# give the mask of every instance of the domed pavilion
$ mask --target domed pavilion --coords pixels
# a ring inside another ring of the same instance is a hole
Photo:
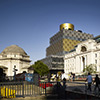
[[[31,60],[30,61],[30,56],[28,56],[26,52],[20,47],[16,45],[12,45],[10,46],[9,46],[2,51],[0,55],[0,68],[2,68],[4,72],[4,74],[5,72],[7,76],[13,76],[14,74],[14,68],[17,69],[16,74],[19,73],[21,73],[25,71],[29,73],[32,73],[32,70],[29,69]]]

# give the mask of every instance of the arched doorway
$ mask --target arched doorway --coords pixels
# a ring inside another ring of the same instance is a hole
[[[85,67],[87,63],[87,55],[83,55],[82,57],[81,55],[81,70],[83,73],[83,70]],[[83,53],[87,51],[87,50],[86,46],[81,46],[81,52]]]

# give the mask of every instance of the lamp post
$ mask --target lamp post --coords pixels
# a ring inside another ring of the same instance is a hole
[[[18,71],[18,68],[17,70],[15,64],[13,69],[14,69],[13,73],[14,71],[14,80],[16,80],[16,71]]]

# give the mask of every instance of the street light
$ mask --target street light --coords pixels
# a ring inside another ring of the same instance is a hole
[[[15,64],[13,69],[14,69],[13,73],[14,71],[14,80],[16,80],[16,71],[18,71],[18,68],[17,70]]]

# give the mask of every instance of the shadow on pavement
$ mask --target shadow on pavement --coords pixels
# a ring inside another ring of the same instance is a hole
[[[49,93],[45,98],[45,100],[65,100],[66,98],[65,92],[65,88],[59,83],[61,82],[57,82],[57,84],[53,86],[53,88],[50,95]]]

